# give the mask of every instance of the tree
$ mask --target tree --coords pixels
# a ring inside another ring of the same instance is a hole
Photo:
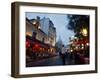
[[[74,32],[76,37],[81,38],[85,37],[84,36],[83,34],[82,36],[82,29],[86,29],[88,33],[87,32],[87,36],[89,36],[89,16],[87,15],[70,15],[70,13],[67,17],[69,20],[69,22],[67,26],[68,29],[73,31]]]

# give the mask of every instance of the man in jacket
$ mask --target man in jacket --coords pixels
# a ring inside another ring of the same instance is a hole
[[[63,65],[65,65],[65,61],[66,55],[66,47],[65,49],[64,45],[62,45],[61,53],[62,55],[61,56]]]

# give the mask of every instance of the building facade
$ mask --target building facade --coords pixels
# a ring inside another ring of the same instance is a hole
[[[39,19],[41,18],[37,16],[37,19],[32,19],[28,21],[28,19],[26,23],[27,23],[26,26],[26,31],[27,29],[26,33],[32,36],[32,33],[33,31],[37,33],[37,34],[36,38],[41,41],[45,41],[43,42],[52,46],[55,46],[56,40],[56,28],[55,28],[53,23],[49,18],[45,18],[45,17],[41,19]],[[31,23],[31,24],[30,25],[30,23]],[[29,28],[29,26],[30,26],[30,27]],[[33,26],[34,26],[34,27],[33,28]]]
[[[40,20],[41,29],[40,27],[40,29],[44,31],[47,35],[48,37],[47,38],[47,42],[46,43],[52,46],[55,46],[56,40],[56,28],[55,28],[53,23],[49,18],[45,18],[44,16],[44,18]]]
[[[32,36],[33,32],[37,33],[36,34],[36,39],[42,42],[46,43],[47,41],[47,36],[43,31],[38,28],[40,27],[35,24],[36,19],[35,21],[35,18],[33,22],[35,23],[33,24],[29,21],[31,20],[26,19],[26,35]]]
[[[56,37],[56,29],[54,27],[52,21],[51,23],[49,19],[49,22],[48,20],[46,21],[50,23],[48,24],[49,26],[41,26],[41,21],[43,21],[39,19],[39,17],[36,18],[38,19],[32,19],[30,20],[26,18],[26,40],[27,46],[26,44],[27,47],[26,52],[28,55],[32,53],[33,54],[35,54],[39,56],[40,57],[49,56],[49,57],[53,55],[56,55],[55,51],[56,52],[55,46],[52,45],[55,45]],[[45,32],[45,27],[47,27],[47,32]],[[32,51],[30,53],[30,50],[32,47]],[[31,43],[31,47],[30,45]],[[27,53],[28,51],[29,53]]]

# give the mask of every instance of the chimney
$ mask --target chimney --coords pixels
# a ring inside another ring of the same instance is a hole
[[[37,15],[37,20],[40,21],[40,17],[38,16]]]

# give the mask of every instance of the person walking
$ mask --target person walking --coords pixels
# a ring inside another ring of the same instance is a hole
[[[62,61],[63,65],[65,65],[65,61],[66,51],[66,47],[65,49],[64,45],[62,45],[61,54]]]

